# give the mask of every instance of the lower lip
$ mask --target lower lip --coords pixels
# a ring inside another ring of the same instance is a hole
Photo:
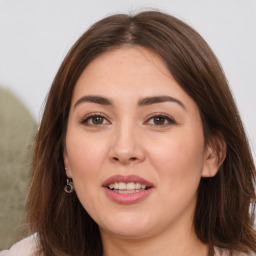
[[[152,188],[138,192],[125,194],[121,194],[113,191],[105,187],[104,188],[104,189],[107,195],[111,199],[115,202],[119,203],[120,204],[132,204],[140,201],[147,197],[152,191]]]

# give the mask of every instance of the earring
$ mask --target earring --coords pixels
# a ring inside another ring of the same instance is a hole
[[[64,186],[64,191],[67,193],[72,193],[74,190],[74,186],[72,180],[73,179],[67,179],[67,183],[65,187]]]

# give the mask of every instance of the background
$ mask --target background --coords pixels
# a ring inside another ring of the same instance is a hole
[[[43,102],[58,68],[66,53],[79,36],[94,22],[110,14],[121,12],[130,12],[139,11],[151,8],[156,8],[172,14],[188,23],[198,31],[206,40],[212,48],[221,63],[229,81],[247,130],[250,142],[255,153],[256,141],[256,102],[255,98],[256,90],[256,0],[129,0],[71,0],[0,0],[0,86],[10,89],[19,97],[32,113],[35,119],[39,121]]]
[[[19,136],[23,138],[19,143],[13,142],[16,151],[9,149],[9,155],[15,155],[12,166],[0,170],[1,177],[11,175],[10,179],[13,184],[13,177],[19,178],[22,160],[25,171],[29,169],[28,164],[29,154],[25,154],[27,158],[16,152],[23,152],[25,147],[33,136],[35,129],[35,124],[39,123],[43,107],[43,103],[52,81],[64,57],[71,46],[88,27],[98,20],[108,15],[120,12],[131,13],[155,8],[170,13],[186,22],[197,30],[209,44],[217,56],[226,74],[244,122],[255,160],[256,158],[256,117],[255,113],[256,101],[256,0],[121,0],[43,0],[0,0],[0,87],[3,87],[0,91],[0,110],[2,114],[0,121],[0,127],[5,119],[9,126],[4,126],[1,131],[0,142],[0,146],[5,153],[10,140]],[[9,201],[14,201],[2,192],[1,206],[5,204],[10,213],[7,218],[0,215],[0,248],[9,245],[14,241],[15,225],[22,222],[21,218],[15,222],[11,213],[14,209],[7,205]],[[22,186],[18,183],[13,188],[14,192],[21,194],[17,188],[25,189],[27,183],[23,182]],[[0,179],[1,191],[5,185],[10,189],[7,185],[6,179]],[[11,162],[7,155],[3,153],[5,162]],[[22,211],[24,207],[24,202],[17,211]],[[8,227],[13,233],[7,236]],[[5,145],[3,144],[4,138],[8,138]],[[25,197],[19,201],[25,202]],[[26,126],[29,122],[31,129]],[[9,97],[10,101],[4,102]],[[11,132],[14,128],[16,132]]]

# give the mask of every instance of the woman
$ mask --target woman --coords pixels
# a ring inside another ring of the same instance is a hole
[[[28,219],[31,233],[35,235],[22,241],[2,256],[21,251],[25,255],[126,255],[256,255],[256,234],[253,228],[255,197],[254,184],[255,168],[240,118],[220,65],[209,47],[197,32],[176,18],[159,12],[142,12],[134,16],[114,15],[97,22],[74,45],[61,65],[49,93],[36,141],[33,165],[34,171],[28,201]]]

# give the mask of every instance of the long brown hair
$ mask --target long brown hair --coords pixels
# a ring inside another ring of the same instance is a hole
[[[225,141],[227,148],[226,158],[217,175],[212,178],[202,178],[198,190],[198,197],[194,220],[195,231],[199,239],[211,247],[215,246],[229,249],[230,253],[236,250],[245,252],[249,250],[256,251],[256,234],[253,228],[255,207],[255,193],[254,189],[255,177],[255,168],[242,123],[237,109],[222,70],[215,56],[207,44],[196,31],[176,18],[169,15],[155,11],[141,12],[133,16],[123,14],[110,16],[94,24],[88,31],[84,33],[71,49],[64,60],[54,80],[49,93],[41,123],[36,139],[33,163],[33,173],[30,191],[28,199],[28,219],[31,231],[38,233],[42,251],[45,256],[60,255],[102,255],[103,249],[98,226],[87,213],[80,203],[75,193],[67,194],[63,190],[66,179],[63,160],[63,151],[65,147],[65,136],[68,116],[73,89],[81,73],[91,61],[104,52],[123,45],[138,45],[152,50],[161,56],[175,79],[179,84],[195,101],[200,111],[204,130],[206,145],[215,136]]]

